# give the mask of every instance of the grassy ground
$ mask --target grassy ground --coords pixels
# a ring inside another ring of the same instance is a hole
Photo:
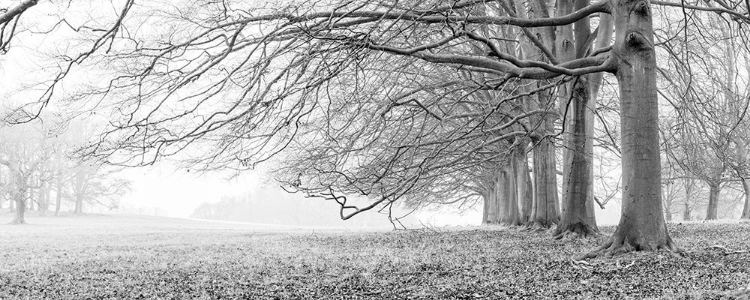
[[[688,254],[684,259],[662,254],[628,254],[612,259],[598,259],[576,264],[570,257],[595,248],[596,240],[554,241],[548,233],[498,228],[477,228],[380,232],[360,232],[280,228],[139,217],[88,216],[84,217],[29,218],[30,225],[18,226],[0,225],[0,298],[99,299],[234,299],[238,298],[261,299],[380,299],[387,298],[408,299],[587,298],[663,298],[696,299],[739,298],[750,282],[750,253],[731,253],[710,246],[721,245],[730,250],[750,250],[750,223],[670,225],[672,236]],[[605,233],[611,233],[614,228],[604,228]],[[0,222],[4,223],[7,216],[0,216]]]

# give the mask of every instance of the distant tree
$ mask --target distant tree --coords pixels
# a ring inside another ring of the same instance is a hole
[[[42,142],[43,138],[41,131],[38,128],[38,123],[18,125],[12,128],[8,127],[0,128],[0,139],[2,139],[2,143],[0,143],[0,165],[4,165],[8,172],[7,184],[11,198],[15,205],[15,215],[12,224],[24,224],[27,207],[31,200],[29,196],[29,191],[32,187],[34,174],[38,172],[46,157]]]
[[[750,53],[747,46],[737,42],[743,38],[741,24],[723,21],[721,17],[713,15],[697,15],[687,20],[691,26],[679,30],[670,28],[662,32],[668,63],[662,71],[665,88],[661,94],[670,102],[674,120],[667,123],[664,134],[667,152],[675,163],[689,176],[702,181],[709,187],[709,194],[706,215],[707,220],[717,219],[722,188],[738,178],[743,182],[747,175],[745,163],[747,159],[743,149],[747,147],[746,136],[750,129],[749,109],[750,103],[750,91],[747,87],[750,82],[747,72],[750,68]]]
[[[119,197],[131,191],[131,181],[113,176],[115,172],[98,163],[84,161],[73,167],[71,171],[71,175],[69,179],[69,187],[75,203],[74,214],[82,214],[85,203],[99,204],[110,209],[114,209],[118,207]]]

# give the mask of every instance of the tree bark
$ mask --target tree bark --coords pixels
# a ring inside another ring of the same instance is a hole
[[[482,220],[481,224],[488,224],[488,220],[489,202],[489,197],[488,195],[484,195],[482,196],[483,202]]]
[[[522,146],[517,148],[514,170],[515,170],[516,182],[517,199],[519,199],[520,207],[520,211],[519,222],[522,224],[528,224],[531,218],[531,215],[533,203],[533,196],[529,193],[531,184],[529,184],[530,178],[528,166],[528,159],[526,153],[526,147]]]
[[[488,198],[489,200],[487,218],[487,224],[497,224],[499,221],[498,198],[497,186],[497,182],[498,178],[497,175],[493,174],[490,186],[489,196]]]
[[[684,221],[688,221],[692,219],[691,215],[690,200],[692,197],[692,192],[694,185],[694,180],[692,179],[685,179],[685,196],[683,204],[683,219]]]
[[[743,178],[742,181],[743,187],[745,194],[745,202],[743,210],[741,217],[741,219],[750,220],[750,179],[747,179]]]
[[[572,89],[572,96],[574,108],[572,112],[572,133],[568,136],[569,146],[566,157],[566,172],[564,178],[564,192],[561,219],[555,232],[556,238],[561,238],[568,233],[573,233],[579,236],[597,235],[598,230],[595,218],[593,199],[593,166],[592,162],[593,156],[593,140],[587,136],[587,111],[592,109],[588,104],[590,97],[586,76],[581,76]]]
[[[714,183],[709,183],[709,199],[707,207],[707,211],[705,220],[717,220],[718,204],[718,200],[720,192],[720,184]]]
[[[554,226],[559,221],[556,170],[554,148],[554,144],[547,138],[543,138],[533,150],[534,160],[533,165],[534,173],[533,171],[535,195],[532,211],[531,225],[542,228],[548,228]]]
[[[668,232],[664,218],[661,197],[661,175],[658,108],[656,80],[656,57],[654,45],[651,4],[646,0],[612,0],[612,9],[615,25],[615,43],[612,51],[617,67],[616,75],[620,88],[622,173],[623,182],[621,219],[614,234],[600,249],[586,256],[596,256],[602,251],[608,255],[631,251],[649,250],[654,251],[661,249],[672,251],[677,250]]]
[[[27,208],[26,205],[26,198],[27,190],[25,185],[19,185],[16,192],[14,196],[14,201],[16,205],[16,211],[15,209],[14,219],[9,224],[26,224],[25,217],[25,213]]]
[[[58,175],[56,187],[56,197],[55,216],[59,216],[61,208],[61,206],[63,183],[62,179],[59,177],[62,175]]]
[[[75,199],[76,197],[74,212],[74,214],[82,214],[83,199],[80,193],[77,193]]]
[[[500,223],[504,225],[512,226],[516,226],[520,225],[516,184],[516,178],[513,163],[511,162],[499,172],[500,178],[498,181],[498,191],[500,215],[501,216]]]
[[[594,91],[598,92],[599,84],[589,82],[590,75],[578,77],[570,87],[569,92],[560,94],[563,113],[567,112],[564,140],[563,191],[563,201],[561,213],[561,219],[555,232],[556,238],[561,238],[569,233],[573,233],[577,236],[586,236],[599,234],[595,218],[593,192],[593,113],[595,109]],[[562,59],[569,60],[585,56],[591,47],[587,42],[591,37],[589,19],[584,19],[575,23],[572,31],[568,29],[562,29],[560,34],[561,40],[560,48]],[[588,6],[590,0],[570,0],[558,2],[563,13]],[[608,40],[611,35],[611,22],[605,22],[599,26],[602,37],[596,44],[603,47],[609,44]],[[602,76],[592,77],[600,81]]]
[[[24,199],[16,199],[15,201],[17,206],[15,211],[14,218],[11,222],[10,224],[24,224],[26,223],[25,218],[25,213],[26,207]]]

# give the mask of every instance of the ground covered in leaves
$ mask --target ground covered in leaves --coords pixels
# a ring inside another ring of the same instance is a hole
[[[687,254],[684,258],[662,253],[631,253],[608,259],[603,258],[580,262],[571,258],[596,248],[597,240],[553,240],[549,232],[502,228],[425,229],[406,231],[365,232],[280,228],[139,217],[89,216],[85,217],[29,218],[31,224],[22,226],[0,225],[0,299],[108,299],[335,299],[491,299],[590,298],[745,299],[750,285],[750,223],[697,223],[669,225],[672,237]],[[614,228],[603,228],[604,234],[610,234]]]

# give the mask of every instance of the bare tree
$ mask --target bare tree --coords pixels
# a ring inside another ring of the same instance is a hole
[[[548,129],[533,137],[536,125],[515,133],[521,119],[532,119],[516,110],[502,110],[509,116],[488,118],[486,113],[463,123],[489,133],[486,139],[465,139],[472,131],[448,130],[441,121],[456,116],[457,109],[446,113],[442,109],[461,106],[468,91],[503,91],[488,99],[507,104],[524,97],[549,92],[565,83],[581,101],[575,105],[576,118],[573,159],[581,160],[580,173],[571,167],[571,177],[585,184],[592,178],[576,178],[590,172],[586,136],[586,104],[591,94],[585,75],[608,71],[616,75],[620,96],[623,210],[619,227],[600,252],[611,253],[633,250],[674,250],[662,213],[655,47],[651,4],[647,1],[612,0],[593,3],[561,1],[557,7],[573,7],[557,16],[533,15],[519,16],[518,8],[501,1],[460,1],[446,6],[442,1],[384,2],[364,1],[321,1],[314,3],[275,3],[266,7],[228,2],[196,2],[197,7],[159,7],[157,12],[144,13],[136,4],[129,8],[135,17],[122,21],[123,26],[158,26],[165,31],[154,33],[136,31],[113,42],[109,54],[99,53],[96,66],[119,69],[111,75],[106,74],[82,99],[92,100],[89,108],[106,115],[112,126],[86,151],[106,158],[113,164],[138,165],[155,163],[160,157],[175,156],[203,169],[222,168],[246,169],[265,161],[294,144],[315,144],[315,132],[329,134],[350,127],[363,130],[344,130],[348,144],[337,140],[337,136],[323,136],[339,146],[363,151],[376,141],[382,157],[353,156],[349,153],[321,153],[329,159],[347,159],[346,168],[318,167],[315,178],[343,208],[350,206],[332,191],[377,195],[369,205],[352,208],[359,212],[398,200],[440,168],[460,169],[457,165],[476,160],[463,158],[484,152],[465,149],[491,149],[518,135],[536,139],[542,152],[534,152],[535,168],[546,165],[545,174],[555,165],[545,141],[551,141]],[[597,48],[586,47],[593,33],[582,30],[577,40],[555,40],[568,48],[580,42],[574,57],[564,57],[530,30],[553,32],[554,26],[570,29],[569,24],[584,22],[596,14],[611,14],[614,26],[614,45]],[[372,129],[395,126],[393,139],[421,137],[429,129],[453,139],[442,144],[421,143],[416,147],[389,146],[374,138],[383,132]],[[544,57],[525,57],[514,54],[512,34],[525,35]],[[420,95],[412,101],[411,94],[426,90],[454,96],[445,105],[427,106]],[[590,212],[590,187],[583,185],[565,201]],[[330,112],[346,112],[320,130],[305,130],[312,119]],[[562,230],[591,231],[589,218],[575,218]],[[738,22],[747,20],[740,6],[717,9]],[[434,69],[469,72],[471,80],[461,77],[436,78]],[[555,101],[536,101],[543,113],[527,110],[529,114],[547,115]],[[555,178],[536,179],[536,190],[549,189]],[[663,5],[715,11],[713,7],[658,2]],[[363,177],[374,183],[381,174],[390,175],[365,188],[355,183]],[[538,214],[550,211],[549,203],[534,206]],[[517,88],[535,81],[539,85],[524,91]],[[391,84],[394,78],[410,80],[411,84]],[[348,171],[376,167],[370,174]],[[374,162],[393,161],[387,169]],[[546,190],[546,200],[554,197]],[[498,37],[488,33],[505,32]]]
[[[0,146],[0,164],[6,167],[8,171],[8,184],[12,201],[15,203],[15,215],[11,224],[25,224],[25,213],[30,202],[29,191],[33,184],[33,175],[38,171],[40,166],[44,161],[46,157],[42,142],[43,138],[35,124],[25,124],[22,126],[14,127],[12,131],[7,127],[0,129],[0,136],[4,142]]]
[[[743,181],[745,170],[743,148],[747,145],[744,141],[750,124],[747,116],[750,92],[747,86],[750,79],[743,71],[750,70],[747,47],[737,42],[743,39],[741,24],[726,22],[716,15],[695,16],[689,19],[693,26],[674,32],[666,30],[662,33],[669,64],[662,72],[667,86],[663,95],[671,104],[675,120],[668,124],[665,134],[668,152],[675,162],[689,175],[706,183],[709,188],[709,197],[705,219],[712,220],[718,217],[719,200],[722,187],[737,178]]]

